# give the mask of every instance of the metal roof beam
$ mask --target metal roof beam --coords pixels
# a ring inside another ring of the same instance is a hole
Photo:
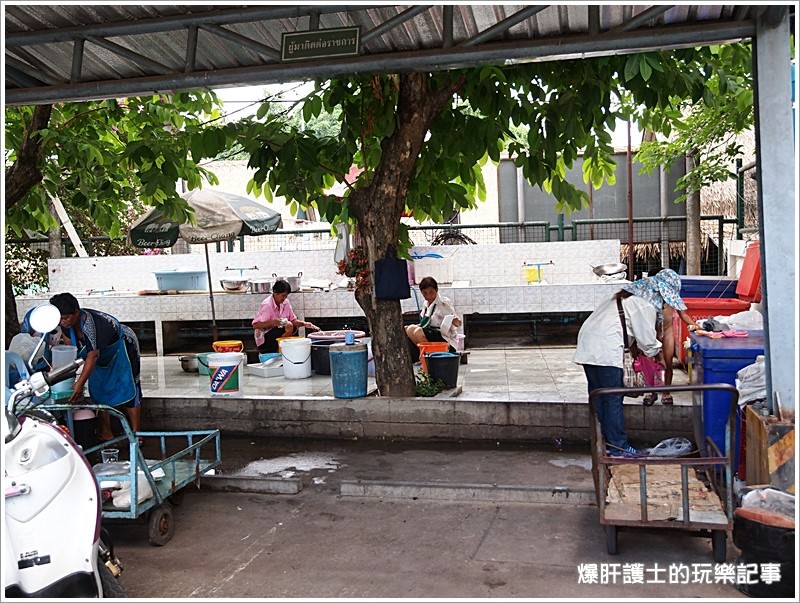
[[[301,73],[304,79],[327,78],[359,72],[430,70],[469,67],[487,63],[502,64],[509,62],[544,61],[562,58],[585,58],[621,52],[638,52],[690,46],[707,43],[734,42],[753,37],[756,28],[753,22],[730,21],[716,24],[704,23],[688,26],[671,26],[624,33],[595,36],[583,35],[566,38],[500,42],[470,48],[432,49],[351,57],[334,60],[284,63],[180,74],[134,78],[123,81],[112,80],[26,89],[6,89],[5,100],[7,105],[32,104],[60,101],[76,101],[191,88],[210,88],[250,84],[295,81]]]
[[[442,44],[443,48],[448,48],[453,46],[454,40],[453,33],[454,27],[453,23],[454,13],[454,9],[452,5],[444,5],[442,15],[442,24],[443,40]]]
[[[207,32],[252,50],[258,54],[273,60],[280,60],[281,56],[280,52],[270,47],[238,33],[215,25],[203,25],[198,27]]]
[[[648,9],[626,21],[609,31],[615,33],[631,31],[645,24],[663,14],[674,7],[668,4],[667,6],[655,6]]]
[[[30,53],[27,49],[17,49],[14,53],[14,58],[20,59],[42,74],[41,80],[51,84],[60,83],[62,80],[61,76],[49,65]]]
[[[311,6],[276,7],[255,7],[230,9],[185,15],[148,19],[39,31],[5,33],[5,47],[13,47],[56,42],[64,42],[89,36],[98,37],[112,37],[143,34],[178,30],[193,26],[212,24],[231,24],[283,18],[304,17],[314,14],[342,13],[359,11],[380,7],[370,6],[315,5]]]
[[[36,67],[20,59],[10,56],[6,56],[5,61],[6,67],[12,67],[18,70],[18,72],[22,73],[28,76],[35,85],[47,84],[48,85],[56,85],[60,83],[59,81],[48,74],[36,69]]]
[[[125,47],[118,44],[102,38],[86,37],[87,41],[91,42],[131,61],[143,67],[156,71],[168,73],[174,70],[171,68]]]
[[[81,39],[76,39],[73,44],[73,55],[72,59],[70,80],[72,83],[79,82],[81,78],[85,43],[85,40]]]
[[[600,33],[600,7],[596,5],[589,5],[588,8],[588,30],[590,35],[596,35]]]
[[[187,31],[187,39],[184,71],[187,73],[195,71],[196,65],[196,57],[198,41],[198,26],[190,26]]]
[[[390,30],[398,26],[421,13],[428,11],[432,5],[420,5],[406,10],[378,26],[361,36],[361,41],[362,45]]]
[[[547,8],[550,5],[542,5],[538,6],[532,6],[517,12],[480,33],[465,41],[459,44],[460,47],[470,47],[493,38],[499,33],[506,31],[507,29]]]
[[[44,84],[27,73],[27,66],[26,71],[22,71],[10,63],[9,62],[7,57],[5,68],[5,77],[22,86],[33,87],[41,86]]]

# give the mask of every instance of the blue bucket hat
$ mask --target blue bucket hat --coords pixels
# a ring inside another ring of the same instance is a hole
[[[622,289],[645,299],[655,306],[660,312],[665,304],[679,311],[688,309],[680,296],[681,284],[680,276],[674,271],[670,269],[663,269],[653,276],[639,280],[623,286]]]

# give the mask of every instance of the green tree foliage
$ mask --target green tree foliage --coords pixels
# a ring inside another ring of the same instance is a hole
[[[406,250],[409,242],[399,216],[409,210],[418,220],[440,220],[454,210],[472,207],[486,194],[480,168],[486,160],[497,162],[506,151],[530,183],[552,192],[561,211],[579,210],[588,200],[588,194],[566,181],[566,172],[582,152],[584,159],[584,179],[596,188],[615,180],[610,131],[619,118],[635,117],[658,133],[675,126],[683,105],[702,101],[710,108],[722,108],[729,92],[742,85],[738,75],[750,69],[744,52],[701,48],[603,57],[594,59],[520,64],[501,67],[488,66],[445,72],[361,75],[317,83],[302,105],[304,121],[339,110],[337,131],[304,130],[265,103],[254,118],[240,122],[235,138],[250,155],[249,166],[256,169],[249,193],[283,196],[301,207],[316,206],[320,216],[332,223],[355,222],[372,267],[390,244]],[[392,395],[413,395],[413,379],[409,361],[404,358],[399,304],[395,301],[374,299],[370,288],[362,288],[355,294],[369,321],[378,360],[377,381],[383,392]],[[343,183],[353,164],[362,170],[341,198],[328,192],[334,183]]]
[[[189,143],[195,132],[202,131],[206,123],[220,115],[215,95],[207,91],[187,91],[170,96],[166,95],[53,105],[47,124],[33,132],[30,128],[34,113],[42,107],[7,107],[5,113],[6,146],[5,151],[7,185],[20,192],[6,199],[6,229],[21,237],[25,229],[43,233],[59,225],[50,210],[50,196],[58,196],[71,215],[83,215],[100,231],[114,238],[124,237],[131,207],[141,210],[144,205],[163,206],[177,216],[187,208],[176,191],[177,180],[184,179],[190,188],[199,187],[203,179],[215,181],[214,175],[198,165],[190,153]],[[26,138],[39,144],[34,160],[40,167],[40,177],[31,179],[15,178]],[[217,136],[217,129],[212,127],[210,136]]]
[[[5,111],[5,211],[4,234],[23,238],[29,233],[46,233],[60,225],[50,209],[51,197],[59,197],[82,237],[107,235],[115,239],[123,239],[132,220],[146,205],[161,206],[177,219],[187,212],[187,206],[177,193],[177,181],[183,178],[191,189],[200,186],[203,179],[213,183],[216,177],[197,163],[190,153],[190,142],[196,143],[195,132],[203,132],[207,122],[219,118],[219,106],[215,95],[207,91],[186,91],[178,94],[30,107],[7,107]],[[32,253],[29,257],[12,251],[6,257],[6,340],[19,331],[13,292],[40,283],[42,263]],[[210,141],[200,143],[201,148],[226,141],[217,128],[210,128]],[[119,241],[103,244],[105,253],[124,251],[125,244]]]
[[[694,153],[696,166],[688,173],[677,180],[676,190],[680,193],[675,202],[685,202],[688,195],[712,184],[737,177],[731,168],[736,158],[742,155],[741,145],[737,143],[737,135],[753,126],[753,95],[751,71],[751,48],[749,44],[708,47],[708,51],[716,60],[718,67],[710,73],[702,97],[698,99],[675,97],[669,105],[650,108],[639,116],[640,123],[653,131],[661,132],[666,139],[643,142],[636,158],[642,165],[644,171],[649,172],[660,166],[670,167],[676,160]]]
[[[275,194],[285,197],[298,208],[316,207],[318,215],[332,223],[354,223],[374,275],[374,264],[392,244],[405,251],[410,243],[399,216],[409,211],[419,220],[440,220],[457,209],[471,208],[486,195],[480,165],[508,153],[530,184],[552,192],[561,211],[579,210],[588,200],[588,194],[566,181],[566,174],[581,152],[584,158],[584,179],[596,188],[615,180],[610,131],[619,118],[632,116],[653,131],[666,134],[679,123],[684,106],[702,101],[709,109],[724,108],[724,101],[743,84],[739,77],[750,69],[744,52],[702,48],[574,60],[480,67],[431,73],[357,75],[318,82],[301,104],[302,122],[287,118],[287,110],[265,101],[255,116],[233,123],[189,128],[185,119],[170,123],[168,111],[142,129],[153,140],[127,136],[124,153],[111,158],[135,174],[136,181],[105,182],[94,168],[104,160],[110,120],[99,134],[87,136],[92,145],[80,136],[59,142],[70,149],[57,164],[64,172],[45,179],[45,187],[75,192],[75,204],[88,210],[97,202],[93,190],[139,191],[146,204],[172,204],[176,196],[163,188],[167,182],[184,176],[193,187],[198,181],[197,164],[238,143],[243,147],[255,172],[247,192],[270,199]],[[371,286],[360,288],[355,295],[369,322],[375,351],[378,384],[384,395],[415,395],[413,374],[403,338],[400,304],[395,300],[375,299]],[[162,143],[174,130],[186,133],[173,156]],[[347,183],[342,197],[328,192],[335,183]],[[50,128],[41,135],[48,144],[61,135]],[[304,127],[323,116],[330,128]],[[39,199],[30,205],[41,218],[46,208]],[[346,180],[354,164],[360,171],[354,183]],[[68,113],[61,119],[68,124],[79,115]],[[122,107],[106,100],[108,112]],[[15,214],[14,223],[25,224],[22,216]],[[111,195],[101,198],[118,207]],[[133,113],[150,115],[143,107]],[[68,163],[77,156],[79,165]]]

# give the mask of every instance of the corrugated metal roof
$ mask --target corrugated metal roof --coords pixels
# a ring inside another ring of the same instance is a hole
[[[735,40],[753,36],[756,16],[774,10],[788,10],[789,6],[697,5],[559,5],[489,4],[439,6],[413,5],[261,5],[257,6],[205,5],[5,5],[3,9],[5,26],[6,103],[15,104],[108,97],[180,88],[278,82],[366,71],[444,68],[512,60],[539,60]],[[281,63],[280,56],[283,33],[352,26],[360,26],[361,44],[358,56]]]

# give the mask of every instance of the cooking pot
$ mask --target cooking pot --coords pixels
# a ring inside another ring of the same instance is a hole
[[[196,355],[186,355],[179,358],[182,368],[184,372],[198,372],[199,370],[198,360]]]
[[[627,265],[623,263],[609,263],[596,266],[591,266],[594,274],[601,277],[613,275],[625,272],[627,269]]]
[[[224,291],[229,292],[233,292],[238,293],[247,291],[249,287],[249,283],[248,279],[221,279],[220,283]]]
[[[272,289],[273,279],[261,279],[251,279],[249,282],[250,292],[253,293],[267,294],[271,293]]]
[[[299,291],[301,287],[301,278],[303,273],[299,272],[297,276],[279,276],[275,273],[272,275],[275,280],[284,280],[290,285],[292,293],[293,292]]]

